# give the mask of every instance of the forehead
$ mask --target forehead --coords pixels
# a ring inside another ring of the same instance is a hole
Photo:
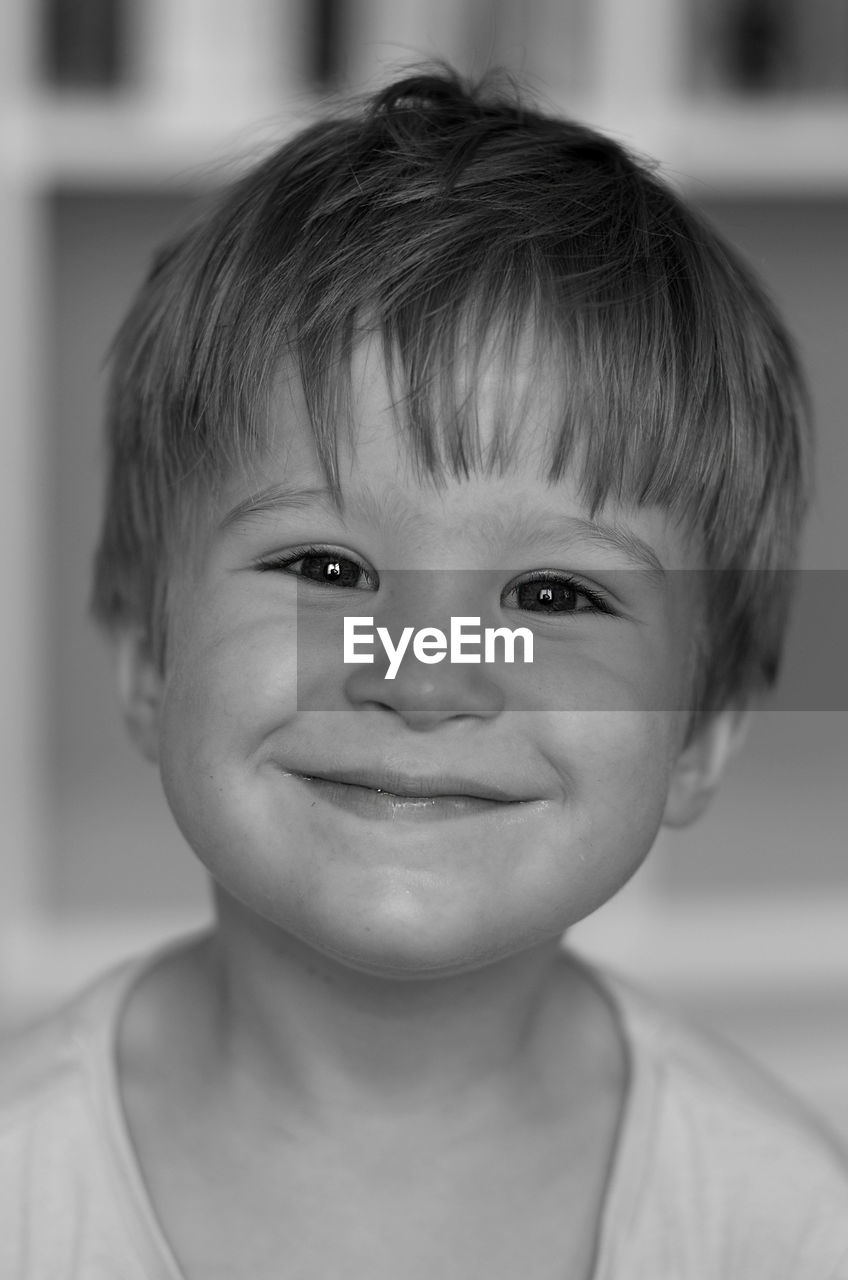
[[[483,335],[470,335],[449,354],[432,360],[425,370],[410,368],[402,352],[379,332],[368,332],[357,341],[343,370],[341,406],[344,422],[338,422],[350,459],[376,434],[406,446],[411,460],[421,462],[429,450],[433,454],[429,469],[435,479],[452,471],[494,473],[507,468],[508,461],[523,467],[535,464],[542,470],[559,414],[557,402],[561,388],[554,374],[554,363],[543,349],[543,340],[530,325],[513,331],[495,321]],[[284,377],[286,390],[295,413],[302,413],[302,385],[299,378]],[[462,442],[463,462],[457,458],[453,447]]]
[[[268,453],[297,450],[310,435],[327,483],[340,495],[345,452],[360,454],[376,430],[397,441],[420,483],[503,475],[534,466],[545,482],[573,476],[593,512],[611,500],[664,507],[688,527],[700,530],[711,508],[724,454],[713,447],[718,430],[703,426],[713,415],[693,381],[693,366],[651,311],[653,294],[633,307],[613,299],[553,297],[550,290],[484,290],[466,282],[461,293],[416,298],[414,306],[365,303],[328,327],[295,329],[266,351],[259,380],[240,381],[248,391],[244,410],[220,421],[220,434],[233,440],[241,458],[262,466]]]
[[[335,474],[332,483],[322,462],[303,381],[288,364],[280,367],[270,400],[266,447],[245,476],[228,488],[226,522],[277,510],[308,509],[336,514],[351,523],[431,537],[435,528],[506,550],[515,545],[547,545],[615,554],[618,561],[651,573],[667,568],[693,568],[701,564],[699,543],[666,510],[612,500],[591,506],[582,489],[580,452],[555,480],[550,475],[551,436],[557,431],[558,388],[550,360],[540,360],[538,344],[528,333],[508,353],[495,342],[453,371],[463,413],[456,423],[439,423],[438,429],[469,433],[473,443],[473,466],[429,470],[414,449],[403,390],[388,369],[379,335],[370,334],[357,343],[350,360],[344,406],[334,424]]]

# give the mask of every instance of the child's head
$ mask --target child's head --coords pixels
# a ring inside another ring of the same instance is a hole
[[[806,495],[806,439],[802,389],[791,346],[765,297],[732,252],[651,171],[610,140],[445,74],[400,79],[359,110],[314,124],[256,167],[159,256],[116,341],[109,413],[110,465],[106,515],[97,563],[93,610],[107,628],[141,627],[162,663],[167,647],[169,574],[196,521],[229,474],[262,454],[269,389],[282,361],[299,372],[325,475],[335,485],[337,438],[344,429],[351,351],[364,330],[379,333],[399,406],[398,424],[421,471],[434,477],[506,470],[522,447],[520,413],[498,423],[485,451],[476,430],[474,369],[496,347],[506,367],[519,350],[556,375],[546,467],[552,480],[574,467],[592,509],[608,498],[665,508],[703,547],[705,621],[693,705],[702,713],[771,683],[777,669],[788,589]]]

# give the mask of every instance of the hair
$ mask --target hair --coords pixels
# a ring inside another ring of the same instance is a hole
[[[406,75],[368,99],[310,125],[223,192],[188,229],[160,252],[113,344],[107,412],[108,473],[104,521],[95,567],[93,613],[106,628],[143,627],[160,662],[165,660],[168,576],[192,510],[242,462],[262,456],[270,383],[286,358],[301,377],[319,458],[331,486],[337,487],[337,432],[346,429],[351,351],[365,330],[380,334],[393,386],[399,389],[398,423],[417,467],[435,479],[507,468],[521,441],[520,425],[504,412],[484,450],[478,427],[473,374],[495,343],[508,368],[529,333],[537,360],[556,370],[559,396],[550,431],[548,477],[553,482],[572,466],[592,511],[609,499],[661,506],[698,536],[704,551],[707,619],[696,701],[699,715],[772,685],[777,674],[809,473],[808,401],[792,342],[759,284],[731,248],[643,162],[601,133],[531,107],[503,80],[469,84],[442,67]]]

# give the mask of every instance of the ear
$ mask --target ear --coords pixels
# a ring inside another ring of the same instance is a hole
[[[144,757],[153,763],[158,763],[159,745],[159,723],[163,686],[163,678],[153,657],[147,635],[140,628],[129,628],[119,634],[116,643],[116,669],[118,693],[127,727],[131,738]]]
[[[673,770],[663,818],[664,826],[681,827],[693,822],[706,808],[722,777],[726,764],[741,746],[747,733],[752,713],[746,707],[730,707],[714,715],[702,726],[682,750]]]

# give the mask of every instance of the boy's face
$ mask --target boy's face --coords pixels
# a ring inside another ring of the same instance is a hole
[[[376,343],[364,343],[354,365],[354,450],[341,443],[342,512],[328,498],[299,389],[281,380],[274,407],[277,434],[253,481],[234,480],[195,559],[173,590],[166,671],[161,680],[146,670],[147,752],[158,757],[169,802],[186,838],[226,894],[317,950],[362,971],[411,976],[462,971],[552,940],[615,893],[646,856],[661,822],[691,817],[692,746],[681,756],[687,720],[684,710],[696,621],[696,575],[674,571],[698,566],[685,537],[661,511],[608,507],[594,517],[631,541],[599,540],[571,482],[544,482],[544,388],[536,375],[523,452],[505,475],[446,481],[440,488],[416,478],[397,430]],[[396,643],[402,625],[449,627],[450,615],[479,616],[483,625],[532,628],[534,664],[425,664],[408,651],[391,681],[379,642],[373,664],[342,664],[339,618],[346,610],[387,624]],[[494,362],[482,385],[481,411],[506,393]],[[638,538],[667,572],[663,575],[631,559]],[[604,600],[607,612],[567,584],[569,574]],[[298,682],[298,612],[301,620],[301,678]]]

